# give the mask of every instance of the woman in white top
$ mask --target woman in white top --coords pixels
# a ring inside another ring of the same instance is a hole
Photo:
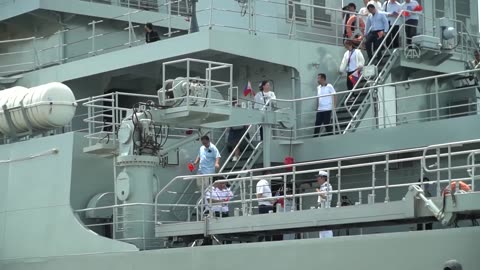
[[[269,81],[265,80],[264,82],[263,80],[259,86],[259,90],[260,90],[255,96],[255,108],[258,109],[262,110],[266,110],[272,106],[273,101],[268,101],[276,99],[276,97],[273,91],[270,91],[270,85]],[[268,102],[268,106],[265,106],[267,103]]]
[[[255,96],[254,102],[255,100],[254,108],[261,110],[267,110],[271,108],[275,104],[273,104],[276,97],[273,91],[270,91],[270,85],[269,81],[265,80],[264,79],[259,86],[259,90],[260,90]],[[263,130],[264,129],[260,128],[260,133],[261,139],[263,142]]]
[[[345,43],[345,48],[347,49],[342,60],[339,70],[340,74],[347,73],[347,89],[352,90],[360,76],[360,72],[365,64],[365,60],[362,53],[359,49],[355,49],[353,46],[353,42],[348,39]],[[349,102],[353,102],[356,98],[357,92],[353,93]],[[352,78],[351,75],[355,77],[357,78]]]

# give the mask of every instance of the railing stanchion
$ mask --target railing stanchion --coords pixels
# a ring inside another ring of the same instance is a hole
[[[342,202],[341,197],[342,199],[341,190],[341,181],[342,175],[341,177],[342,163],[340,159],[337,163],[338,170],[337,177],[338,182],[337,191],[338,189],[337,198],[337,207],[341,207]]]
[[[385,202],[389,202],[390,201],[389,190],[389,185],[390,181],[389,176],[390,176],[389,171],[389,154],[386,155],[385,173],[386,185],[385,183],[386,188],[385,193]]]

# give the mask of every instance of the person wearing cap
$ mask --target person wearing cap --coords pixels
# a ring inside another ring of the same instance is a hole
[[[318,204],[319,208],[330,208],[331,206],[332,196],[331,191],[333,190],[331,185],[328,180],[329,176],[328,172],[321,170],[320,170],[317,176],[317,182],[320,184],[320,188],[315,189],[319,193],[318,200]],[[333,231],[329,230],[325,231],[320,231],[319,236],[321,238],[329,238],[333,237]]]

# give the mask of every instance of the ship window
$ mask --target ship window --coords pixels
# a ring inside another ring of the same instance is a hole
[[[170,0],[171,10],[172,15],[185,16],[189,16],[190,12],[189,11],[189,7],[188,0]]]
[[[456,2],[455,0],[456,19],[466,24],[463,26],[468,26],[470,23],[470,19],[469,21],[470,15],[470,1],[468,0],[457,0]],[[464,29],[460,30],[461,25],[458,25],[457,28],[460,31],[465,31]],[[468,29],[466,30],[470,30],[472,29]]]
[[[435,0],[435,16],[436,18],[440,18],[445,16],[445,0]]]
[[[298,22],[304,22],[304,23],[308,20],[306,19],[307,13],[304,6],[300,5],[295,5],[293,3],[294,2],[303,2],[300,0],[287,0],[288,2],[288,16],[289,20],[291,20],[293,16],[294,12],[293,11],[294,5],[295,6],[295,21]]]
[[[326,7],[326,0],[313,0],[313,5],[322,7],[322,8],[317,7],[313,7],[313,24],[318,25],[330,27],[331,25],[331,15],[326,13],[328,12],[323,8],[324,7]]]

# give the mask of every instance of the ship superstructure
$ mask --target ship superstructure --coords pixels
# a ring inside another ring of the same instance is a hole
[[[478,150],[480,145],[478,119],[478,83],[474,52],[478,50],[478,3],[474,1],[419,1],[422,7],[417,35],[407,47],[403,17],[398,17],[399,33],[390,30],[351,91],[346,91],[346,76],[337,71],[344,52],[343,1],[235,0],[184,1],[98,0],[43,0],[21,1],[0,0],[0,87],[8,89],[0,93],[0,131],[4,135],[0,151],[0,269],[102,269],[108,267],[123,269],[165,268],[182,269],[264,268],[403,269],[477,269],[479,235]],[[335,108],[332,112],[332,133],[313,138],[317,99],[317,73],[325,73],[329,82],[337,89]],[[37,95],[44,109],[37,114],[60,122],[48,122],[34,113],[17,86],[33,88],[52,82],[58,88],[71,89],[76,99],[51,100],[47,95]],[[222,156],[217,174],[200,177],[186,165],[196,159],[203,135],[208,135]],[[274,213],[259,215],[256,183],[263,178],[270,182],[273,193]],[[321,208],[317,202],[320,186],[315,180],[319,170],[328,172],[331,186],[332,208]],[[255,104],[252,93],[263,80],[268,80],[278,99],[263,105]],[[214,182],[228,184],[234,198],[222,204],[205,199]],[[145,43],[144,24],[151,22],[161,41]],[[218,217],[205,210],[219,204],[229,207],[229,217]],[[237,126],[246,128],[234,146],[229,145],[230,131]],[[398,34],[402,47],[391,49],[386,41]],[[333,238],[319,240],[319,231],[333,230]],[[240,158],[234,158],[235,149],[240,149]],[[358,48],[363,48],[365,40],[359,39]],[[354,1],[359,10],[364,1]],[[67,108],[58,113],[58,105]]]

